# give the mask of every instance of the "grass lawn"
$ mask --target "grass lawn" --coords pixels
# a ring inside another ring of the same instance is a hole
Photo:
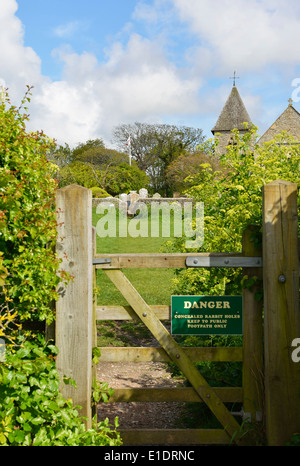
[[[148,304],[160,304],[171,305],[171,295],[172,279],[174,275],[174,269],[124,269],[124,273]],[[132,342],[132,337],[141,338],[146,338],[151,335],[149,331],[142,322],[122,321],[98,321],[97,325],[98,331],[98,346],[136,346]],[[160,252],[161,248],[168,238],[162,237],[133,237],[129,236],[125,238],[118,235],[115,237],[104,237],[96,236],[97,253],[113,254],[122,253],[155,253]],[[101,269],[97,269],[97,279],[98,305],[126,305],[128,304],[124,298]],[[93,209],[93,226],[96,227],[97,223],[101,216],[96,214],[96,209]],[[135,220],[128,219],[128,223]]]
[[[159,269],[125,269],[124,273],[148,304],[171,304],[171,281],[174,275],[174,269]],[[97,253],[113,254],[120,253],[158,253],[163,245],[169,238],[160,237],[139,237],[134,238],[129,236],[125,238],[119,237],[117,231],[117,236],[113,238],[109,237],[102,238],[97,235]],[[97,270],[98,305],[127,305],[126,301],[110,281],[102,270]],[[93,225],[96,226],[98,221],[102,215],[97,215],[95,209],[93,209]],[[127,223],[135,221],[129,218]],[[171,234],[172,232],[172,224],[171,226]]]

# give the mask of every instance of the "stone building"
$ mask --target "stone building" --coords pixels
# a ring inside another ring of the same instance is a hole
[[[269,128],[261,137],[258,141],[258,145],[271,140],[277,135],[283,131],[286,131],[288,135],[293,136],[300,144],[300,113],[294,108],[292,103],[292,99],[289,99],[289,105],[284,111]]]
[[[234,129],[238,129],[240,134],[244,134],[251,125],[252,123],[248,113],[239,93],[234,81],[231,92],[225,104],[215,125],[211,131],[214,136],[218,138],[219,144],[216,151],[219,155],[226,151],[226,146],[234,143],[232,131]],[[289,99],[289,105],[260,138],[256,143],[260,144],[271,140],[282,131],[286,131],[288,135],[294,137],[300,143],[300,113],[294,108],[292,99]]]
[[[234,129],[238,129],[240,134],[244,134],[251,125],[252,123],[250,117],[234,82],[229,96],[213,129],[211,130],[213,135],[218,138],[219,142],[216,150],[219,155],[226,151],[226,146],[234,143],[232,131]]]

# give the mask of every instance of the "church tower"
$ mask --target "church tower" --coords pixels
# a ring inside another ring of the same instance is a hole
[[[213,129],[211,130],[213,135],[218,137],[219,143],[216,150],[219,155],[223,154],[226,150],[226,146],[234,142],[232,132],[233,129],[238,129],[240,134],[244,134],[247,130],[245,123],[250,127],[252,123],[248,113],[242,100],[235,84],[235,75],[234,77],[233,86],[230,94]]]

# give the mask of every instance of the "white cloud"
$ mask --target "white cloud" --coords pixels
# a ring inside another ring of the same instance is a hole
[[[58,25],[53,31],[56,36],[60,38],[68,39],[72,37],[75,33],[82,32],[82,30],[86,30],[88,27],[88,23],[85,21],[74,20],[63,24]]]
[[[3,83],[10,88],[10,94],[12,98],[19,99],[23,96],[27,84],[35,84],[41,77],[41,61],[39,57],[31,47],[25,47],[23,39],[24,33],[23,27],[21,22],[15,15],[18,6],[16,0],[0,0],[0,7],[0,77]]]
[[[264,0],[258,1],[238,0],[176,0],[170,0],[178,12],[180,19],[188,24],[192,32],[199,38],[201,45],[201,52],[206,59],[209,54],[214,61],[216,70],[221,73],[229,69],[238,69],[244,71],[257,71],[271,64],[281,66],[298,64],[300,59],[300,19],[299,15],[300,7],[298,0]]]
[[[75,53],[71,47],[67,45],[64,45],[58,48],[57,48],[52,51],[52,56],[60,61],[63,65],[63,79],[70,82],[79,84],[86,79],[87,76],[93,75],[98,66],[98,61],[95,55],[85,52],[79,55],[80,54]]]
[[[228,95],[228,86],[221,87],[198,95],[207,77],[220,76],[227,80],[235,68],[241,77],[249,71],[253,73],[275,65],[282,68],[298,64],[300,60],[300,3],[296,0],[251,0],[155,0],[147,3],[143,1],[137,3],[131,20],[141,21],[158,33],[149,34],[150,40],[134,32],[134,23],[127,23],[126,38],[124,28],[122,35],[116,34],[114,40],[110,37],[110,47],[105,50],[105,58],[101,63],[94,54],[85,52],[78,54],[67,44],[52,51],[52,57],[62,63],[61,80],[53,81],[41,73],[41,59],[33,49],[24,45],[24,26],[16,16],[17,0],[0,0],[0,83],[5,82],[13,99],[21,99],[28,84],[34,86],[30,110],[31,116],[30,129],[42,129],[61,143],[67,142],[71,145],[101,136],[109,142],[112,128],[121,123],[137,121],[161,121],[167,116],[183,121],[191,115],[201,115],[202,122],[206,114],[218,114],[222,102]],[[181,36],[176,37],[177,26],[195,38],[194,43],[185,42],[186,50],[180,51],[185,60],[181,67],[171,62],[167,47],[173,40],[178,48]],[[56,35],[64,40],[70,38],[83,25],[80,19],[56,27]],[[251,116],[255,117],[261,108],[261,101],[249,91],[243,92],[243,99]]]
[[[134,19],[146,21],[151,23],[157,21],[159,16],[158,15],[158,10],[155,6],[148,4],[143,3],[145,2],[138,2],[134,10],[134,11],[133,15]]]
[[[27,84],[34,86],[30,109],[31,118],[27,129],[42,130],[62,144],[66,142],[71,145],[98,137],[110,138],[112,128],[121,123],[131,121],[157,120],[165,114],[180,112],[192,112],[196,110],[198,82],[192,79],[182,79],[176,68],[167,59],[161,46],[158,42],[147,40],[136,34],[130,36],[126,45],[116,42],[107,50],[105,62],[99,63],[95,55],[88,53],[77,54],[68,46],[63,46],[53,51],[52,56],[61,61],[63,67],[61,80],[53,81],[41,73],[41,60],[33,49],[24,45],[24,30],[21,22],[15,15],[18,6],[15,0],[0,0],[6,6],[0,10],[0,39],[1,43],[0,54],[0,80],[8,86],[10,96],[16,100],[21,98],[24,94]],[[77,26],[76,21],[55,31],[62,36],[72,33]]]
[[[31,119],[31,126],[40,129],[41,126],[49,136],[57,139],[59,143],[64,144],[65,141],[71,145],[101,136],[101,132],[99,133],[98,123],[101,118],[101,108],[96,101],[94,93],[86,86],[82,88],[65,81],[58,81],[42,85],[39,92],[32,100],[34,103],[34,113]]]
[[[41,88],[38,96],[34,99],[39,109],[39,116],[43,115],[43,121],[53,134],[56,129],[56,137],[60,140],[64,138],[74,143],[101,136],[109,138],[112,128],[118,124],[131,121],[157,120],[170,113],[188,113],[197,111],[197,102],[198,80],[183,80],[175,68],[165,57],[159,45],[133,34],[130,38],[126,47],[119,43],[115,43],[106,51],[107,57],[105,63],[99,63],[94,55],[86,53],[80,55],[68,48],[64,47],[55,51],[55,55],[63,62],[63,81],[45,85]]]
[[[120,44],[115,44],[108,52],[108,60],[103,64],[98,63],[94,55],[85,53],[79,55],[71,51],[61,50],[55,52],[64,63],[63,75],[64,81],[48,83],[41,87],[38,94],[33,100],[36,105],[36,116],[33,123],[43,122],[45,128],[60,141],[68,141],[74,143],[101,136],[109,139],[112,128],[118,124],[129,121],[154,120],[168,113],[196,111],[197,89],[197,82],[189,81],[184,81],[178,76],[175,68],[166,61],[160,53],[159,48],[155,49],[151,43],[146,43],[138,36],[133,36],[129,42],[127,48],[123,48]]]
[[[187,113],[196,110],[195,100],[198,88],[197,80],[183,80],[175,66],[168,61],[158,43],[141,38],[141,36],[134,34],[130,39],[126,48],[116,44],[109,52],[109,61],[100,69],[105,86],[111,91],[106,94],[119,106],[120,112],[125,112],[132,118],[156,114],[161,115],[171,112],[178,112]],[[110,76],[114,76],[112,82]]]

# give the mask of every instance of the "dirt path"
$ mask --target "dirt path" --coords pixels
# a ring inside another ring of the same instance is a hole
[[[124,402],[122,403],[102,403],[98,405],[97,416],[99,422],[107,417],[113,423],[116,416],[118,416],[121,429],[162,428],[174,428],[178,427],[178,421],[186,403],[170,402],[159,402],[155,403],[143,402]],[[182,381],[173,379],[166,363],[149,362],[145,363],[116,363],[100,362],[97,369],[97,379],[103,382],[107,382],[111,388],[169,388],[182,386]],[[135,335],[131,337],[130,345],[144,347],[155,347],[160,346],[152,335],[145,337]]]
[[[176,428],[185,404],[176,402],[167,403],[167,402],[150,403],[144,402],[126,402],[122,403],[102,403],[98,405],[98,422],[108,417],[112,424],[116,416],[118,416],[121,429],[162,428]],[[164,363],[103,363],[98,365],[98,380],[108,382],[110,387],[115,388],[167,388],[180,386],[179,382],[174,380],[168,372]]]

